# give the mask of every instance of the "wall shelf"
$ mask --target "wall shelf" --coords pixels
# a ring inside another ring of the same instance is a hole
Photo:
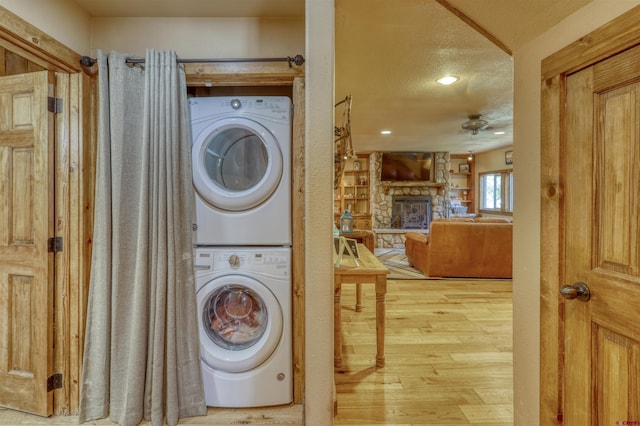
[[[370,197],[370,180],[369,159],[369,155],[358,155],[358,158],[354,160],[347,160],[345,166],[341,183],[334,196],[334,220],[337,226],[339,226],[339,220],[345,209],[348,209],[354,219],[354,228],[361,230],[371,230]]]
[[[474,156],[469,162],[468,155],[455,154],[451,154],[450,159],[450,163],[449,182],[448,194],[449,200],[454,201],[460,205],[467,207],[467,213],[474,213],[474,195],[475,191],[474,172],[474,166],[475,160]],[[460,164],[468,164],[469,172],[457,172],[454,170],[459,170]]]

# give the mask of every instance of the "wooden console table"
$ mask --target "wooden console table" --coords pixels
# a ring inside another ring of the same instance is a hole
[[[350,257],[344,257],[340,268],[334,268],[334,367],[342,368],[341,315],[341,289],[343,283],[352,283],[356,284],[367,283],[375,283],[376,303],[376,367],[383,367],[385,362],[384,353],[385,318],[385,301],[387,289],[387,277],[389,271],[364,244],[358,244],[360,258],[358,267]]]
[[[360,230],[354,229],[352,233],[341,233],[340,235],[346,238],[354,239],[360,243],[364,244],[369,250],[372,254],[374,252],[375,244],[375,237],[373,231],[367,230]],[[359,312],[361,311],[362,287],[360,283],[357,283],[356,288],[356,311]]]

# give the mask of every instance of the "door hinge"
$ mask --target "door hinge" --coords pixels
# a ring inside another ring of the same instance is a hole
[[[62,112],[62,108],[63,104],[61,98],[48,97],[48,111],[57,114]]]
[[[56,389],[61,389],[62,387],[62,374],[58,373],[57,373],[48,377],[47,382],[47,392],[50,392]]]
[[[63,241],[62,237],[52,237],[48,239],[48,252],[52,253],[61,252],[63,251]]]

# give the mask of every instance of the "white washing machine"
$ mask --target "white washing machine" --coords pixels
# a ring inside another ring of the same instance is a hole
[[[292,360],[292,325],[291,247],[215,247],[217,248],[195,248],[195,268],[199,325],[200,353],[206,405],[213,407],[254,407],[278,405],[291,403],[293,399]]]
[[[196,195],[196,227],[195,243],[202,246],[281,245],[291,245],[291,103],[288,97],[195,97],[189,99],[192,135],[192,163],[193,179]]]

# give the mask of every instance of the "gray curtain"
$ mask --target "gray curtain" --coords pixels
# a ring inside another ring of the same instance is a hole
[[[122,425],[136,425],[144,419],[154,424],[176,424],[180,418],[206,414],[200,367],[192,245],[192,226],[194,213],[190,155],[190,134],[184,69],[177,64],[175,52],[149,49],[144,65],[131,67],[125,63],[126,54],[98,52],[99,92],[98,145],[93,249],[79,418],[80,422],[107,417]]]

